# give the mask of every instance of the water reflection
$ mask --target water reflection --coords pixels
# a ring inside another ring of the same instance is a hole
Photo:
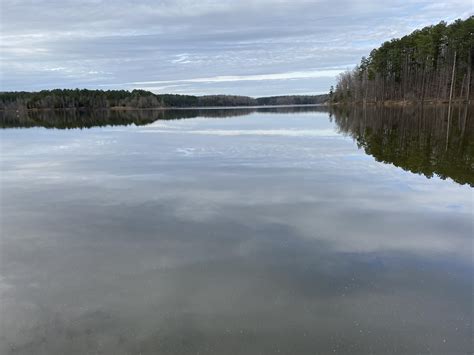
[[[454,107],[449,124],[448,119],[447,106],[414,106],[405,108],[389,107],[369,107],[365,109],[361,107],[337,108],[333,110],[336,122],[342,132],[348,134],[356,140],[359,147],[363,148],[366,153],[373,156],[380,162],[389,163],[414,173],[421,174],[429,178],[435,175],[443,179],[450,178],[459,183],[474,186],[474,106],[458,106]]]
[[[201,117],[212,117],[221,118],[247,115],[256,112],[279,113],[318,112],[324,112],[328,109],[322,106],[284,106],[280,107],[265,107],[231,108],[192,109],[134,110],[48,110],[26,111],[0,111],[0,128],[16,128],[39,127],[63,129],[72,128],[86,128],[106,126],[135,125],[146,125],[158,120],[168,120]]]
[[[352,139],[338,133],[341,128],[324,112],[308,111],[283,115],[264,111],[221,119],[200,117],[183,120],[163,120],[141,126],[91,128],[87,130],[1,129],[1,165],[0,354],[75,354],[92,353],[123,354],[251,354],[272,353],[295,354],[399,354],[461,354],[472,352],[472,288],[473,284],[472,189],[449,180],[429,179],[377,161],[358,148]]]
[[[94,111],[64,110],[18,112],[10,111],[0,111],[0,128],[16,128],[39,127],[63,129],[129,125],[144,126],[157,121],[205,117],[224,118],[248,115],[254,113],[293,113],[330,112],[341,132],[351,136],[364,151],[380,162],[389,163],[413,173],[421,174],[429,178],[435,175],[443,179],[450,178],[459,183],[474,186],[474,131],[473,106],[454,106],[449,124],[446,106],[429,106],[389,107],[357,106],[328,108],[323,106],[238,108],[147,110],[98,110]]]

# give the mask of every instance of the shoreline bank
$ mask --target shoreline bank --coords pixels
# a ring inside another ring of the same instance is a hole
[[[383,101],[367,101],[365,102],[361,101],[357,101],[347,102],[349,101],[341,102],[336,102],[328,103],[329,106],[346,105],[355,105],[386,106],[403,106],[428,105],[432,105],[434,106],[439,105],[443,106],[445,105],[449,105],[449,100],[396,100],[387,100]],[[470,105],[474,104],[474,100],[461,100],[452,100],[451,105]]]

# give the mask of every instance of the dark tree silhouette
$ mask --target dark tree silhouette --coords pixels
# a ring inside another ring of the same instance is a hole
[[[190,95],[158,94],[143,90],[134,90],[130,92],[123,90],[113,90],[105,91],[101,90],[73,89],[57,89],[53,90],[45,90],[38,92],[0,92],[0,110],[56,109],[97,109],[120,108],[139,108],[137,109],[172,107],[208,107],[276,105],[319,104],[328,100],[327,95],[302,96],[284,96],[257,98],[253,98],[245,96],[223,95],[194,96]]]

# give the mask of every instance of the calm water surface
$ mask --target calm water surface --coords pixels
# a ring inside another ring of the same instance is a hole
[[[446,109],[339,109],[329,114],[319,107],[293,110],[225,110],[111,113],[107,112],[72,114],[36,113],[29,116],[2,115],[1,145],[0,354],[381,354],[469,354],[473,352],[473,256],[474,112],[456,108],[448,123]]]

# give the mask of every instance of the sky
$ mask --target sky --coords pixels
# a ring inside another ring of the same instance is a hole
[[[449,23],[458,18],[466,18],[474,13],[474,0],[392,0],[194,0],[0,0],[0,91],[34,91],[57,88],[122,89],[144,89],[159,93],[171,93],[201,95],[212,94],[226,94],[247,95],[252,97],[291,94],[319,94],[327,92],[339,73],[355,66],[361,58],[386,40],[405,35],[418,28],[444,20]]]

